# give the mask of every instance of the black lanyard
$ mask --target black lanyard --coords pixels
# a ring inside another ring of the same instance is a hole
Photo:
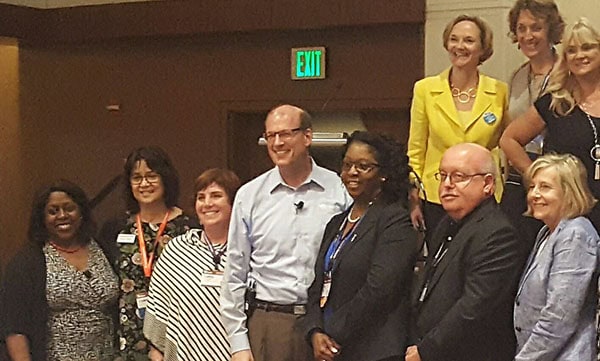
[[[202,239],[206,244],[212,256],[213,262],[215,267],[215,271],[218,271],[219,268],[221,263],[221,259],[227,249],[227,244],[225,243],[223,247],[220,251],[217,251],[210,241],[207,237],[205,231],[203,231],[201,237]]]

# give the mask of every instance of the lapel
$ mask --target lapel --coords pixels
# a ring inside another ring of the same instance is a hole
[[[492,79],[479,73],[479,83],[474,103],[471,114],[471,118],[464,128],[465,130],[471,127],[480,117],[482,122],[487,120],[482,118],[485,112],[489,111],[496,97],[496,92],[497,94],[495,83]],[[491,114],[497,117],[494,121],[501,121],[495,114],[491,113]],[[486,114],[486,118],[490,118],[491,116]]]
[[[376,201],[363,216],[363,218],[356,227],[355,234],[350,240],[342,249],[338,255],[332,271],[334,274],[342,261],[343,263],[344,256],[350,253],[351,249],[361,242],[366,238],[373,238],[374,234],[373,228],[375,227],[380,211],[381,205]]]
[[[535,244],[529,256],[528,260],[526,264],[525,271],[521,277],[516,297],[520,296],[523,286],[528,278],[531,274],[534,269],[536,269],[539,264],[539,260],[536,256],[541,245],[546,237],[548,237],[545,242],[548,243],[550,242],[550,237],[552,237],[552,234],[549,235],[549,230],[547,226],[544,226],[540,231],[537,236]]]
[[[457,126],[465,131],[475,124],[492,106],[497,94],[496,85],[494,80],[480,73],[478,87],[469,122],[463,125],[460,120],[451,93],[449,82],[449,77],[450,67],[439,75],[438,81],[431,86],[430,91],[431,96],[435,99],[435,106],[446,115],[447,118]],[[497,118],[493,121],[502,121]]]
[[[438,81],[431,86],[430,91],[431,96],[435,101],[435,106],[444,113],[447,118],[456,124],[456,126],[462,127],[451,92],[449,82],[449,76],[450,68],[448,68],[439,75]]]
[[[472,234],[472,229],[476,227],[493,208],[495,205],[493,198],[488,200],[469,215],[467,217],[457,233],[448,246],[447,252],[440,262],[432,278],[427,292],[426,297],[430,294],[433,289],[437,284],[441,277],[458,253],[464,248],[465,244]],[[449,225],[450,217],[444,218],[445,223],[443,228],[440,228],[438,235],[444,238]]]

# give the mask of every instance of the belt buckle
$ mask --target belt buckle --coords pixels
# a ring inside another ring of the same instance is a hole
[[[306,309],[305,305],[294,305],[293,308],[293,314],[296,315],[305,315],[306,313]]]

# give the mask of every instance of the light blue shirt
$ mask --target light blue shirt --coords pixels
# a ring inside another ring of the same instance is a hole
[[[307,291],[314,278],[314,265],[326,225],[332,216],[345,210],[351,205],[352,201],[340,179],[335,173],[318,166],[312,160],[312,171],[303,184],[296,188],[288,186],[283,180],[277,167],[270,170],[241,187],[237,193],[233,207],[228,237],[228,258],[221,293],[221,315],[230,340],[232,353],[250,348],[247,334],[246,317],[243,307],[245,291],[248,277],[256,282],[256,299],[281,304],[304,304],[307,300]],[[302,201],[302,207],[297,206]]]

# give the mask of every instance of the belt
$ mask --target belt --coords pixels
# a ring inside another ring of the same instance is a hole
[[[291,314],[296,315],[302,315],[306,314],[306,307],[304,304],[300,304],[282,305],[260,300],[255,300],[252,305],[255,309],[259,309],[263,310],[267,312],[275,312]]]

